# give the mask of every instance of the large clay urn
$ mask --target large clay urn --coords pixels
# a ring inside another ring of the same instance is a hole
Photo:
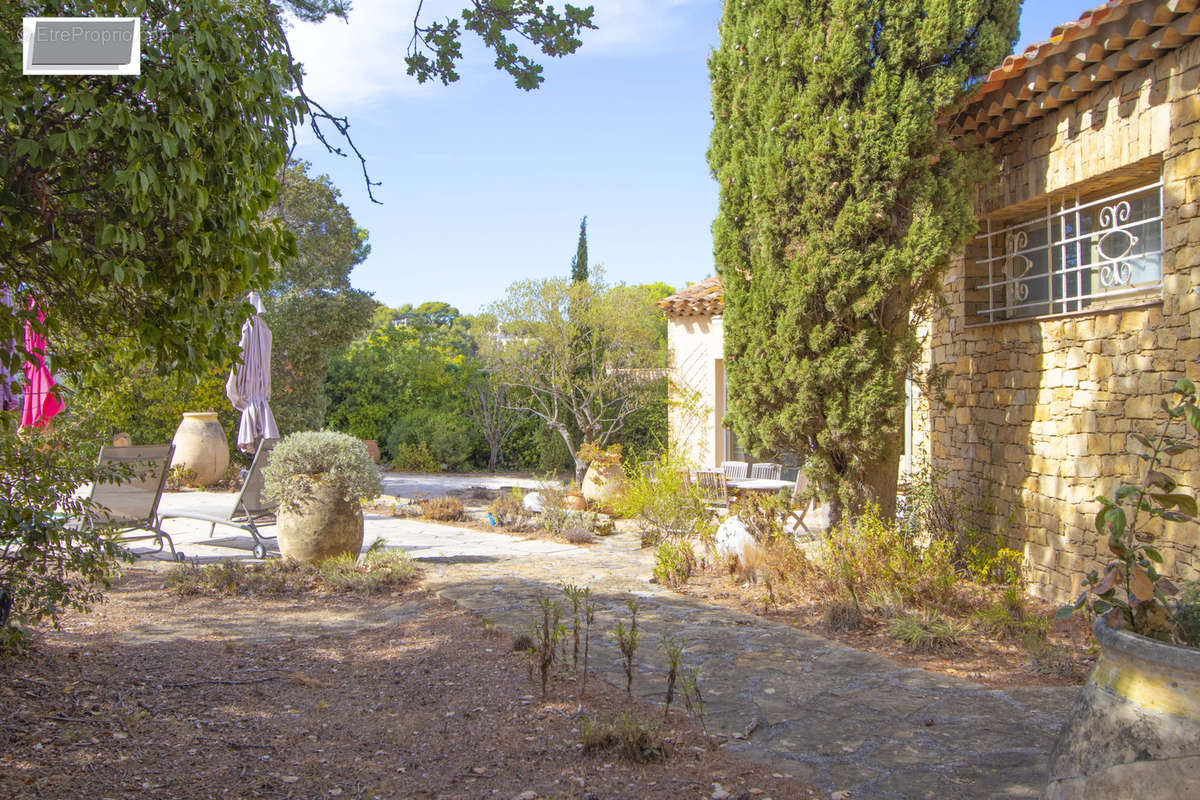
[[[377,440],[370,440],[364,439],[362,442],[369,456],[374,463],[378,464],[381,459],[381,455]]]
[[[1156,641],[1124,629],[1121,616],[1113,610],[1096,621],[1094,631],[1101,655],[1052,751],[1049,782],[1042,795],[1043,800],[1095,800],[1099,798],[1200,798],[1200,650]]]
[[[311,491],[291,502],[282,504],[277,515],[278,545],[282,556],[302,563],[315,564],[335,556],[346,554],[357,556],[361,550],[364,534],[361,504],[344,500],[344,490],[314,480]]]
[[[595,461],[589,467],[584,477],[581,489],[584,496],[592,505],[600,507],[609,507],[623,489],[625,477],[620,464],[603,464]]]
[[[172,440],[175,448],[171,466],[183,465],[196,473],[195,483],[201,486],[211,486],[223,477],[229,465],[229,450],[227,438],[221,426],[216,412],[186,412]]]

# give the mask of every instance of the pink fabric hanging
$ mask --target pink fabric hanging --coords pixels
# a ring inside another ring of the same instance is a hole
[[[20,424],[26,427],[41,427],[47,425],[52,418],[62,410],[62,404],[53,390],[55,381],[44,361],[46,343],[45,338],[35,332],[32,325],[27,321],[25,325],[25,349],[35,357],[36,363],[25,362],[24,371],[25,376],[24,399]],[[37,310],[38,322],[44,322],[45,317],[35,300],[30,300],[29,310]]]

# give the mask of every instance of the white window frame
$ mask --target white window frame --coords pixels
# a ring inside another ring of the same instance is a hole
[[[986,257],[974,261],[980,267],[987,265],[987,276],[973,288],[988,295],[983,307],[969,316],[968,324],[974,326],[1097,312],[1120,305],[1121,298],[1129,298],[1127,305],[1150,298],[1151,293],[1162,290],[1163,183],[1161,179],[1103,198],[1081,203],[1079,191],[1055,201],[1049,198],[1045,215],[994,229],[992,219],[986,220],[986,230],[975,238],[986,245]],[[1128,256],[1140,240],[1131,230],[1155,223],[1159,226],[1159,249],[1140,252],[1135,258],[1158,258],[1159,268],[1157,280],[1130,285],[1134,273]],[[1146,195],[1158,191],[1158,214],[1132,220],[1130,197]],[[1046,281],[1050,297],[1027,302],[1030,280]],[[1097,230],[1080,234],[1083,212],[1098,208],[1097,218],[1102,227]],[[1028,247],[1028,232],[1040,224],[1045,224],[1046,244]],[[1101,290],[1081,292],[1083,272],[1096,272]],[[1034,263],[1030,256],[1044,252],[1048,272],[1028,275]],[[1084,265],[1079,256],[1082,246],[1093,245],[1100,258]],[[1105,250],[1106,242],[1124,237],[1127,246],[1120,254]],[[1045,306],[1045,314],[1016,314],[1012,313]],[[1054,281],[1060,281],[1061,296],[1054,296]],[[1073,281],[1076,291],[1072,294],[1069,275],[1081,275]],[[1075,265],[1068,267],[1070,253],[1074,255]],[[1068,235],[1069,224],[1075,235]]]

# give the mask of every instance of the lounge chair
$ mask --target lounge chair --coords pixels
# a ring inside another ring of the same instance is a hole
[[[133,466],[133,478],[117,482],[98,482],[93,484],[89,498],[95,507],[80,524],[87,526],[112,525],[117,535],[117,540],[122,542],[152,539],[162,551],[164,543],[169,547],[173,560],[182,561],[184,557],[175,547],[170,536],[162,529],[158,509],[174,449],[173,444],[146,446],[105,446],[101,448],[98,460],[100,464],[118,465],[127,464]]]
[[[266,541],[277,537],[263,535],[259,529],[260,524],[274,524],[277,504],[266,500],[263,495],[264,482],[262,470],[277,439],[261,439],[257,447],[250,467],[247,472],[240,491],[229,516],[223,517],[187,512],[175,512],[163,515],[162,520],[181,518],[210,522],[209,538],[213,536],[217,524],[224,525],[248,532],[254,540],[252,551],[256,558],[265,559],[267,554]]]

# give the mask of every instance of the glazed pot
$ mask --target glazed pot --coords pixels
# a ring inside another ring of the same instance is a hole
[[[1043,793],[1043,800],[1152,797],[1161,798],[1200,797],[1200,649],[1178,646],[1153,640],[1124,629],[1123,616],[1116,609],[1096,620],[1094,631],[1101,655],[1052,751],[1049,783]]]
[[[580,492],[570,492],[565,497],[563,501],[563,509],[570,511],[587,511],[587,502],[584,495]]]
[[[356,557],[361,550],[363,539],[363,517],[360,503],[345,500],[342,488],[316,481],[304,496],[292,502],[281,504],[277,516],[278,545],[282,556],[306,564],[317,564],[331,557],[348,554]]]
[[[172,440],[175,448],[170,466],[182,465],[194,471],[196,475],[195,483],[200,486],[210,486],[223,477],[229,465],[229,452],[228,441],[215,412],[186,412]]]
[[[594,463],[589,466],[582,483],[582,492],[587,501],[597,506],[609,506],[622,491],[624,484],[624,472],[619,464],[600,464]]]

